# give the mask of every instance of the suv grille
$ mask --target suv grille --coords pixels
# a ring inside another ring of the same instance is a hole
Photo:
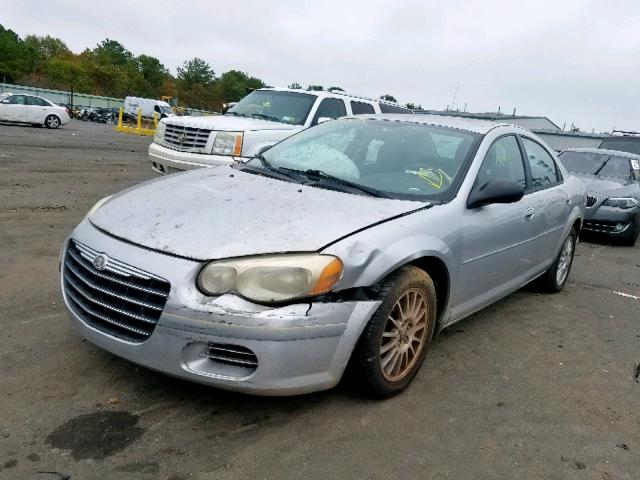
[[[586,206],[589,207],[589,208],[594,206],[597,202],[597,198],[593,196],[589,195],[588,194],[587,199]]]
[[[165,128],[164,139],[165,143],[170,145],[179,150],[198,151],[202,151],[205,149],[211,130],[209,129],[200,129],[198,128],[167,124]]]
[[[109,334],[128,341],[141,342],[147,339],[153,331],[166,303],[170,288],[169,282],[104,255],[78,242],[71,241],[65,255],[63,271],[63,287],[69,303],[81,319],[90,326]],[[99,270],[95,265],[101,266]]]

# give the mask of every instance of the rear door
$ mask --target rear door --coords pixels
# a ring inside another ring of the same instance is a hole
[[[13,95],[8,97],[0,102],[0,119],[7,121],[22,122],[26,122],[26,99],[25,95]]]
[[[530,178],[530,183],[525,196],[530,199],[533,216],[530,221],[538,236],[533,243],[534,259],[536,263],[545,265],[551,262],[556,256],[562,240],[562,235],[571,211],[571,198],[565,188],[561,174],[551,154],[539,143],[533,139],[522,136],[520,137],[525,155],[525,165]]]
[[[462,220],[463,232],[462,265],[460,280],[456,293],[456,306],[452,315],[458,318],[467,315],[524,284],[533,274],[535,267],[533,243],[537,234],[530,217],[533,205],[531,197],[525,195],[519,202],[505,204],[493,204],[471,209],[466,209]],[[526,172],[519,143],[516,135],[509,134],[496,139],[486,154],[475,182],[476,187],[495,179],[504,179],[518,182],[526,189]]]
[[[317,125],[319,120],[328,118],[330,119],[334,119],[346,116],[347,113],[344,101],[341,99],[328,97],[322,100],[317,109],[312,121],[311,126]]]
[[[32,96],[27,96],[27,104],[26,108],[27,120],[30,123],[43,123],[47,115],[48,111],[50,107],[49,103],[45,100],[38,97]]]

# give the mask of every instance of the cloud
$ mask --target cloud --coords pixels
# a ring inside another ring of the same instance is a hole
[[[395,2],[378,0],[350,2],[326,0],[322,3],[286,0],[271,3],[248,0],[232,2],[186,2],[166,0],[132,2],[117,0],[106,2],[4,0],[0,22],[22,34],[50,34],[64,39],[75,52],[91,47],[106,37],[119,40],[135,53],[154,55],[173,70],[185,60],[197,56],[207,59],[217,73],[236,68],[258,76],[271,85],[285,85],[293,81],[337,86],[366,95],[394,94],[399,100],[417,102],[428,108],[442,108],[451,103],[456,84],[460,82],[456,105],[475,111],[514,110],[521,114],[546,115],[559,124],[574,123],[587,130],[606,131],[613,127],[640,130],[640,113],[636,84],[640,74],[640,62],[636,61],[640,45],[640,4],[635,0],[620,0],[614,3],[586,0],[515,2],[488,0],[481,2],[458,0],[430,2],[411,1]]]

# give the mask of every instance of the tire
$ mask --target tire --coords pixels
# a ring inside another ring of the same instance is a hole
[[[630,226],[628,234],[621,239],[623,245],[632,247],[635,246],[637,240],[640,235],[640,218],[636,217],[635,222]]]
[[[55,115],[50,115],[46,117],[45,122],[45,126],[49,129],[56,129],[60,126],[61,122],[59,118]]]
[[[422,365],[433,336],[436,320],[436,294],[433,280],[422,270],[413,266],[405,266],[384,280],[378,288],[378,297],[382,303],[367,324],[354,350],[349,366],[348,376],[366,396],[377,398],[388,398],[401,392],[410,384]]]
[[[555,260],[551,266],[540,278],[538,283],[542,290],[548,293],[559,293],[564,287],[568,279],[575,253],[575,249],[577,242],[577,235],[573,228],[566,238]]]

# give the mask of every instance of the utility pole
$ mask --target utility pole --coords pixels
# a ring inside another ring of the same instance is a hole
[[[451,108],[453,111],[453,107],[455,106],[455,103],[458,91],[460,85],[460,81],[458,81],[454,92],[453,99],[451,104]]]

